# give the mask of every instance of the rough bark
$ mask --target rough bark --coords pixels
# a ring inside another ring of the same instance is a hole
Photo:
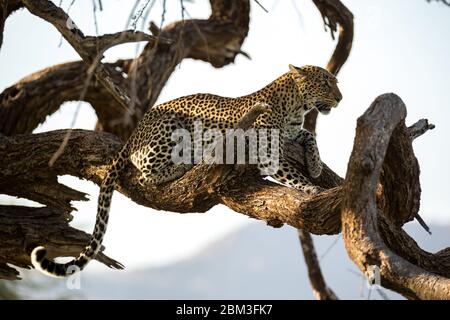
[[[339,214],[339,188],[331,189],[315,197],[309,197],[300,192],[263,179],[258,170],[251,166],[238,166],[224,165],[210,171],[209,166],[199,165],[195,167],[179,179],[163,186],[143,188],[137,181],[139,174],[133,165],[129,165],[119,183],[118,190],[139,204],[158,209],[182,213],[195,212],[205,212],[218,203],[223,203],[235,210],[268,221],[280,221],[299,227],[304,227],[317,234],[335,234],[340,231]],[[69,130],[58,130],[44,133],[30,135],[0,136],[0,167],[4,169],[0,173],[0,192],[14,196],[22,196],[20,188],[11,187],[13,182],[19,186],[27,184],[36,192],[26,195],[29,199],[61,209],[70,210],[68,198],[73,197],[77,200],[83,200],[86,195],[55,183],[57,176],[67,174],[93,181],[98,184],[102,181],[109,163],[122,146],[120,140],[112,134],[82,130],[72,130],[69,135],[69,139],[64,152],[50,168],[49,161],[67,135]],[[336,177],[335,173],[326,167],[324,175],[314,181],[325,188],[334,184],[334,180],[327,180],[327,176]],[[296,153],[302,155],[303,147],[296,144]],[[330,210],[317,211],[321,206]]]
[[[120,108],[104,87],[95,81],[86,82],[88,66],[82,61],[76,61],[53,66],[34,73],[28,76],[7,88],[0,95],[0,132],[7,135],[30,133],[40,124],[44,122],[47,116],[52,114],[58,110],[65,101],[76,101],[80,99],[80,95],[86,85],[83,101],[90,103],[95,110],[99,121],[103,123],[110,121],[112,112]],[[113,64],[105,64],[105,68],[112,69],[118,68],[126,74],[128,70],[129,60],[120,60]],[[116,78],[114,82],[121,82],[121,75]]]
[[[5,90],[0,95],[0,133],[8,135],[32,132],[49,115],[56,111],[64,101],[80,100],[90,102],[98,115],[97,129],[113,133],[125,141],[134,129],[136,123],[155,102],[176,66],[185,58],[199,59],[219,68],[232,63],[237,55],[242,53],[241,46],[248,32],[250,4],[248,0],[232,1],[210,0],[212,11],[210,18],[204,20],[196,19],[180,21],[169,25],[159,30],[152,29],[160,40],[149,42],[138,58],[128,61],[118,61],[113,64],[98,64],[100,57],[95,44],[101,41],[94,37],[87,37],[78,29],[74,33],[65,27],[67,16],[48,1],[25,1],[29,10],[53,24],[61,31],[64,36],[83,58],[84,62],[74,62],[55,66],[37,72]],[[100,70],[95,69],[97,78],[101,80],[101,84],[89,80],[92,74],[92,66],[100,66]],[[62,92],[55,96],[54,92]],[[49,15],[54,12],[56,17]]]
[[[450,299],[450,272],[448,256],[450,247],[434,255],[421,250],[409,236],[401,230],[397,221],[409,220],[418,208],[418,200],[420,196],[420,187],[417,181],[419,173],[416,159],[412,151],[410,135],[405,130],[406,107],[400,98],[393,94],[387,94],[377,98],[372,105],[358,121],[353,151],[349,161],[347,174],[344,184],[342,210],[342,227],[346,248],[350,257],[365,274],[373,265],[379,267],[382,285],[395,291],[411,299]],[[405,190],[395,190],[393,183],[383,184],[391,176],[404,184]],[[377,197],[380,193],[385,195],[382,199],[391,204],[380,206],[377,202]],[[393,164],[401,164],[406,161],[404,170],[400,170]],[[391,210],[392,205],[405,209],[400,211]],[[381,172],[384,172],[385,179],[380,178]]]
[[[236,55],[242,52],[240,48],[248,32],[249,14],[249,2],[211,0],[212,15],[207,20],[184,20],[161,29],[151,28],[154,36],[129,31],[96,37],[86,36],[72,21],[66,13],[47,0],[28,1],[2,0],[0,8],[0,36],[2,41],[4,22],[13,11],[25,7],[32,13],[53,24],[84,60],[59,65],[44,69],[29,76],[0,93],[0,132],[9,135],[31,132],[66,101],[81,100],[91,103],[96,111],[99,121],[96,128],[113,132],[124,140],[130,135],[140,117],[154,103],[176,65],[184,58],[198,59],[209,62],[216,67],[221,67],[233,62]],[[59,154],[67,155],[66,144],[79,136],[70,130],[57,136],[54,144],[50,143],[47,155],[35,161],[27,154],[5,149],[6,137],[1,136],[2,165],[13,164],[16,169],[22,166],[33,171],[33,175],[26,178],[18,172],[12,174],[12,180],[2,179],[12,171],[5,170],[0,183],[6,194],[25,197],[49,206],[61,214],[74,210],[69,203],[74,200],[85,200],[85,194],[57,183],[58,165],[52,166],[53,162],[62,163],[61,159],[46,157]],[[112,46],[120,43],[143,40],[150,42],[136,60],[120,60],[112,64],[101,64],[102,53]],[[16,271],[2,262],[15,259],[5,254],[1,259],[2,278],[16,278]],[[23,238],[36,239],[31,246],[41,243],[53,247],[51,241],[23,234]],[[56,254],[77,252],[81,249],[75,242],[71,248],[61,248]],[[103,143],[111,143],[112,148],[121,144],[110,135]],[[29,255],[28,245],[17,250],[25,257]],[[77,235],[77,242],[86,243],[85,235],[81,233]],[[70,230],[65,219],[57,229]],[[48,142],[45,138],[34,140],[42,146]],[[15,146],[19,148],[25,147],[40,151],[29,144]],[[98,177],[91,173],[86,174],[100,181],[104,172]],[[103,160],[108,159],[102,151],[98,150]],[[44,212],[29,208],[35,214]],[[17,266],[24,266],[18,257]],[[132,118],[126,117],[132,108]],[[94,73],[98,81],[91,81]],[[14,153],[20,157],[20,161],[13,157]],[[95,153],[95,142],[91,151]]]
[[[30,268],[30,252],[37,244],[44,243],[48,246],[50,254],[53,257],[76,255],[84,248],[89,240],[90,235],[84,232],[69,226],[68,224],[73,218],[69,211],[47,207],[37,208],[32,208],[16,206],[0,206],[0,279],[12,280],[19,279],[20,275],[18,271],[12,267],[8,266],[7,263],[12,263],[16,266],[24,268]],[[124,268],[121,264],[106,256],[102,252],[94,258],[111,268],[120,269]],[[100,250],[103,251],[104,247]]]

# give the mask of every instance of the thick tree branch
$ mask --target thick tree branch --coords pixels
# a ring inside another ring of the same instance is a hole
[[[383,219],[392,220],[392,211],[382,211],[377,204],[377,194],[381,191],[378,182],[382,171],[395,175],[403,173],[394,170],[385,163],[392,156],[393,148],[391,141],[397,139],[395,135],[404,127],[403,122],[406,116],[406,108],[401,99],[392,93],[378,97],[363,116],[358,119],[354,148],[349,163],[344,188],[342,210],[342,224],[344,239],[347,251],[352,259],[363,272],[367,273],[371,266],[375,265],[379,267],[382,278],[382,285],[392,289],[408,298],[419,299],[450,299],[450,288],[448,252],[449,248],[435,255],[425,254],[428,257],[433,257],[432,267],[428,262],[424,263],[425,259],[417,259],[425,253],[416,245],[408,248],[403,246],[414,242],[404,232],[400,232],[389,222]],[[396,198],[389,200],[407,204],[405,197],[401,198],[399,193],[395,193],[388,184],[381,187],[388,188],[384,193]],[[395,156],[415,158],[411,149]],[[409,210],[416,210],[417,204],[413,201]],[[398,218],[405,218],[405,214],[398,212]],[[414,196],[418,197],[417,191],[409,190]],[[410,140],[407,135],[403,133],[404,139]],[[383,233],[387,240],[382,238]],[[440,269],[436,268],[440,264]]]
[[[133,61],[119,61],[114,64],[104,64],[103,67],[110,78],[109,84],[114,84],[124,92],[130,93],[135,114],[132,120],[137,121],[155,102],[177,64],[185,58],[199,59],[210,63],[216,67],[222,67],[233,62],[236,56],[242,52],[240,48],[248,32],[249,24],[249,0],[239,0],[227,1],[211,0],[212,12],[210,18],[205,20],[185,20],[171,24],[159,31],[157,39],[168,39],[164,41],[149,42],[139,57]],[[80,61],[56,66],[40,71],[12,86],[0,94],[0,132],[7,135],[32,132],[47,116],[59,109],[62,102],[73,100],[79,100],[85,83],[90,74],[87,67]],[[96,111],[99,119],[98,128],[115,134],[125,141],[134,129],[135,123],[124,123],[127,112],[110,94],[104,87],[90,82],[83,100],[91,103]],[[66,14],[58,11],[57,21],[49,20],[59,26],[80,52],[87,51],[87,55],[94,51],[92,38],[82,36],[76,29],[69,29],[64,25]],[[29,118],[21,114],[25,109]]]
[[[354,30],[353,15],[349,9],[338,0],[312,0],[321,13],[324,21],[325,26],[329,28],[333,40],[336,32],[339,31],[338,43],[337,44],[330,60],[327,65],[327,69],[333,74],[337,74],[348,59],[351,51],[353,40]]]
[[[88,76],[88,67],[82,60],[53,66],[32,74],[6,89],[0,95],[0,132],[7,135],[30,133],[50,115],[57,111],[64,102],[79,100]],[[91,81],[85,89],[84,100],[90,103],[94,108],[101,123],[107,123],[114,118],[120,107],[105,88],[96,81]],[[127,74],[130,60],[120,60],[113,64],[105,64],[105,68],[112,70],[120,70],[120,74],[111,73],[116,83],[122,82],[126,88],[127,83],[121,73]]]
[[[147,40],[154,44],[157,40],[155,37],[141,33],[135,33],[131,31],[127,31],[111,35],[107,35],[100,37],[86,37],[67,14],[60,8],[47,0],[22,0],[22,2],[31,13],[51,23],[61,34],[75,50],[89,67],[88,73],[88,80],[93,72],[96,78],[119,104],[123,108],[124,112],[123,122],[130,127],[136,127],[132,120],[135,111],[131,109],[131,102],[129,94],[120,83],[115,83],[110,71],[101,62],[104,51],[114,45],[126,42]]]
[[[190,58],[207,62],[215,67],[219,68],[234,62],[235,58],[241,51],[241,46],[248,33],[250,5],[248,0],[223,1],[219,0],[210,0],[212,11],[211,16],[205,20],[194,19],[181,21],[171,24],[159,31],[158,36],[173,40],[174,44],[170,46],[148,44],[138,59],[134,60],[130,69],[131,80],[135,88],[136,106],[143,114],[153,105],[174,69],[184,58]]]
[[[72,228],[67,224],[73,219],[68,210],[67,211],[45,207],[39,208],[34,208],[15,206],[0,206],[0,229],[1,233],[0,244],[0,279],[11,280],[21,279],[17,270],[7,265],[7,263],[12,263],[16,266],[26,268],[30,268],[30,253],[33,248],[44,243],[48,248],[52,257],[56,257],[72,255],[77,255],[86,245],[89,240],[90,235],[77,229]],[[111,268],[120,269],[124,267],[119,263],[101,253],[94,258]]]
[[[171,40],[153,36],[140,31],[127,30],[111,34],[104,34],[104,35],[95,37],[91,36],[85,36],[83,40],[82,45],[86,51],[94,53],[97,55],[102,55],[106,51],[114,46],[126,43],[145,41],[154,44],[157,42],[164,44],[170,44],[173,42]]]
[[[277,219],[301,227],[305,224],[318,234],[339,232],[339,208],[335,208],[333,213],[321,213],[316,211],[317,207],[325,206],[333,208],[339,191],[334,189],[312,198],[300,192],[263,179],[258,170],[252,167],[240,167],[236,169],[232,166],[228,177],[213,179],[213,173],[205,174],[208,170],[201,165],[195,167],[180,179],[153,189],[150,185],[148,190],[143,189],[137,181],[139,174],[131,164],[121,179],[118,189],[137,203],[154,208],[183,213],[192,212],[204,212],[218,203],[225,203],[238,210],[241,205],[246,208],[247,214],[269,220]],[[9,188],[9,182],[13,180],[19,185],[34,183],[36,188],[47,185],[47,180],[60,175],[68,174],[100,183],[103,178],[109,163],[121,147],[121,143],[114,135],[107,133],[99,133],[82,130],[73,130],[65,151],[52,167],[47,164],[66,134],[68,130],[59,130],[45,133],[29,135],[17,135],[12,137],[0,136],[0,153],[1,181],[0,188],[5,194],[16,195],[16,191]],[[51,201],[57,208],[66,209],[66,205],[56,202],[59,193],[47,194],[48,200],[40,199],[41,202]],[[283,199],[290,202],[282,212],[277,212],[284,206]],[[319,184],[326,185],[326,181],[318,180]],[[211,192],[212,185],[217,192]],[[304,149],[299,149],[297,153],[302,153]],[[216,185],[211,184],[215,179]],[[260,204],[252,208],[255,203]],[[297,211],[302,211],[300,216]]]

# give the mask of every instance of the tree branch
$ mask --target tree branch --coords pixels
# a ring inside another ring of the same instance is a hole
[[[450,299],[450,271],[448,257],[449,247],[436,255],[426,254],[427,258],[432,258],[432,265],[440,265],[441,269],[430,266],[429,261],[424,265],[423,260],[417,258],[425,254],[417,245],[407,248],[403,245],[414,243],[405,233],[395,229],[394,225],[387,221],[392,220],[392,212],[381,210],[377,202],[377,194],[381,191],[377,183],[382,171],[401,176],[402,172],[394,171],[386,162],[393,154],[392,140],[403,139],[411,143],[407,134],[398,132],[403,130],[403,122],[406,116],[406,108],[401,99],[393,94],[387,94],[377,98],[363,116],[358,119],[354,148],[348,166],[347,176],[344,185],[342,211],[342,225],[345,244],[349,255],[363,273],[367,273],[371,266],[375,265],[379,267],[382,278],[382,285],[392,289],[408,298],[417,299]],[[381,188],[390,188],[383,193],[392,196],[390,202],[407,203],[405,197],[400,197],[401,193],[395,192],[386,184]],[[409,192],[415,196],[416,202],[410,205],[410,210],[418,210],[417,204],[420,188],[416,183],[416,191]],[[405,158],[415,158],[411,148],[398,156]],[[405,218],[405,215],[400,212],[398,218]],[[393,248],[388,247],[389,243]]]
[[[82,61],[76,61],[53,66],[34,73],[21,80],[3,91],[0,95],[0,132],[7,135],[30,133],[50,115],[57,111],[64,102],[79,100],[88,76],[88,66]],[[120,107],[105,88],[92,80],[85,89],[84,100],[93,106],[101,123],[107,123],[116,116]],[[120,60],[112,64],[105,64],[105,68],[110,69],[115,83],[121,83],[127,88],[127,83],[121,73],[127,74],[130,60]],[[121,71],[117,74],[111,71],[115,69]]]
[[[258,219],[265,220],[270,225],[280,227],[286,223],[318,233],[339,233],[340,225],[338,190],[333,189],[315,198],[311,198],[295,190],[264,180],[257,169],[250,167],[237,167],[221,165],[214,169],[207,165],[197,165],[180,179],[161,186],[144,188],[138,183],[139,173],[131,164],[119,183],[118,190],[137,203],[156,209],[183,213],[192,212],[205,212],[217,204],[222,203],[237,211]],[[122,146],[117,137],[111,134],[81,130],[73,130],[64,151],[55,163],[49,168],[49,160],[67,134],[67,129],[30,135],[17,135],[12,137],[0,136],[0,192],[14,196],[22,196],[50,205],[56,210],[67,212],[70,208],[68,192],[75,199],[85,198],[83,194],[57,183],[56,176],[68,174],[93,181],[100,185],[108,168],[108,164]],[[24,265],[22,260],[17,261],[14,256],[0,256],[0,260],[6,263]],[[35,213],[34,219],[43,225],[47,224],[47,216]],[[22,252],[24,256],[30,253],[21,245],[8,247],[13,251]],[[29,186],[27,193],[13,186]],[[84,242],[85,238],[77,237],[75,245]],[[18,214],[14,223],[19,224],[22,218]],[[58,241],[51,239],[50,245]],[[75,240],[67,238],[68,242]]]
[[[314,297],[318,300],[338,300],[338,298],[335,294],[327,285],[322,274],[311,234],[302,230],[298,230],[298,233],[306,265],[308,270],[308,274],[313,290]]]
[[[248,32],[249,24],[249,0],[239,0],[227,1],[211,0],[212,13],[209,19],[203,20],[194,19],[177,22],[159,30],[158,39],[167,39],[168,44],[164,41],[149,42],[136,60],[119,61],[113,64],[104,64],[103,67],[110,78],[109,84],[114,84],[124,92],[130,93],[135,116],[131,119],[133,123],[123,123],[128,112],[111,96],[109,91],[94,83],[89,83],[86,94],[82,99],[92,104],[97,113],[99,121],[97,129],[114,133],[125,141],[132,132],[137,121],[155,102],[177,64],[186,58],[198,59],[209,62],[216,67],[222,67],[233,62],[236,56],[242,52],[240,48]],[[4,134],[30,133],[50,114],[58,110],[62,102],[73,100],[80,100],[80,94],[89,75],[88,69],[92,64],[85,66],[78,61],[45,69],[30,76],[0,93],[0,132]],[[76,29],[69,29],[64,25],[67,15],[58,11],[56,21],[50,20],[61,28],[76,48],[87,55],[94,51],[92,38],[82,36]],[[31,117],[20,116],[24,110]],[[38,7],[38,14],[46,15]],[[59,89],[62,94],[55,94]]]
[[[73,218],[68,211],[46,207],[39,208],[35,208],[15,206],[6,206],[0,205],[0,228],[2,236],[0,240],[0,279],[11,280],[16,280],[20,279],[19,274],[17,270],[7,265],[7,263],[12,263],[16,266],[24,268],[30,268],[30,253],[32,249],[41,244],[45,243],[52,257],[56,257],[72,255],[76,255],[85,247],[89,240],[90,235],[84,232],[69,226],[69,223]],[[123,267],[120,263],[108,257],[101,253],[94,258],[109,267],[117,269],[122,269]]]
[[[153,105],[174,69],[184,58],[190,58],[207,62],[215,67],[219,68],[234,62],[235,58],[241,51],[241,46],[248,33],[250,5],[248,0],[236,0],[232,1],[210,0],[212,12],[210,17],[205,20],[194,19],[180,21],[169,25],[158,32],[158,36],[173,40],[174,45],[168,46],[148,44],[139,58],[133,61],[130,70],[131,80],[135,88],[136,106],[143,114]]]
[[[427,0],[427,2],[433,2],[431,1],[435,2],[439,2],[445,5],[450,7],[450,1],[448,0]]]
[[[142,187],[138,182],[139,172],[130,164],[116,186],[119,191],[137,203],[156,209],[182,213],[207,211],[217,204],[224,204],[235,211],[267,222],[269,226],[280,227],[285,224],[316,234],[336,234],[343,230],[345,243],[350,256],[364,273],[373,264],[380,266],[383,285],[411,298],[449,298],[450,247],[433,254],[423,251],[400,227],[413,218],[419,210],[420,187],[418,183],[419,168],[411,146],[411,141],[433,127],[422,119],[408,130],[404,123],[406,109],[400,99],[393,94],[379,97],[358,123],[357,135],[345,182],[325,165],[323,174],[311,182],[328,190],[313,196],[265,180],[254,166],[198,165],[179,179],[160,186]],[[0,249],[0,277],[7,279],[17,278],[17,271],[6,264],[26,267],[30,265],[29,256],[32,247],[41,244],[53,247],[53,257],[65,253],[78,253],[89,237],[80,231],[70,229],[67,224],[72,200],[83,200],[85,194],[58,183],[57,176],[67,174],[101,183],[111,160],[122,146],[118,138],[112,134],[78,130],[73,130],[68,138],[67,129],[34,135],[0,136],[0,192],[37,201],[49,207],[42,208],[0,207],[0,227],[7,235],[1,239],[16,239]],[[227,1],[211,0],[212,12],[210,19],[181,21],[157,31],[159,36],[172,40],[172,45],[157,41],[148,44],[138,59],[104,66],[114,79],[134,97],[137,109],[145,111],[152,105],[177,63],[188,57],[207,61],[217,67],[228,64],[241,52],[240,47],[248,32],[248,1]],[[8,116],[0,124],[8,132],[30,132],[46,112],[54,112],[62,101],[81,90],[68,88],[90,75],[89,67],[79,62],[62,65],[34,75],[7,89],[1,96],[0,112]],[[352,14],[337,0],[315,0],[333,34],[341,24],[339,43],[344,43],[342,55],[334,53],[328,67],[336,74],[348,56],[353,30]],[[50,81],[55,74],[65,92],[57,102],[53,104],[45,93],[43,111],[28,111],[27,101],[38,96],[40,86]],[[85,95],[93,104],[98,114],[102,114],[101,99],[105,105],[113,101],[107,89],[90,84]],[[104,114],[101,126],[126,138],[132,130],[113,123],[124,115],[123,109],[118,108],[113,112]],[[289,160],[305,173],[303,147],[292,142],[289,146]],[[85,41],[80,50],[104,45],[86,37],[75,28],[74,34],[67,34],[70,44],[80,45],[79,40]],[[32,2],[23,0],[35,14],[44,16],[48,13],[40,5],[49,4],[43,0]],[[22,104],[27,105],[27,112],[38,115],[37,119],[16,120],[21,115],[11,108],[19,108]],[[313,275],[318,293],[334,297],[323,281]],[[48,162],[67,136],[68,142],[60,157],[51,167]],[[76,79],[65,79],[63,70],[82,71]],[[245,128],[261,110],[256,110],[239,124]],[[64,13],[53,11],[55,17],[47,17],[52,23],[59,24]],[[102,256],[97,256],[110,266],[120,268],[121,264]],[[344,18],[334,14],[334,10],[344,11]],[[49,221],[55,221],[55,227],[48,227]],[[128,78],[124,78],[120,72],[127,72]],[[307,237],[302,239],[309,249]],[[343,28],[352,31],[345,35]],[[30,89],[36,89],[27,98]],[[311,274],[319,270],[310,268]],[[311,266],[317,265],[313,258]]]
[[[22,0],[22,2],[31,13],[45,20],[53,25],[75,50],[95,74],[97,79],[123,107],[127,111],[130,105],[130,100],[129,96],[121,87],[116,85],[112,80],[109,72],[100,62],[103,57],[104,51],[116,44],[133,41],[139,41],[146,40],[155,43],[157,38],[141,33],[135,33],[131,31],[127,31],[111,35],[106,35],[102,37],[86,37],[69,16],[61,9],[50,1],[46,0]]]
[[[3,34],[5,23],[10,14],[19,9],[23,7],[23,5],[20,0],[0,0],[0,48],[1,48],[3,41]]]
[[[339,32],[338,42],[332,55],[327,65],[327,70],[336,75],[338,74],[340,70],[347,60],[350,54],[352,46],[354,33],[354,28],[353,15],[349,9],[339,0],[312,0],[322,15],[326,29],[328,26],[333,40],[337,31]],[[316,110],[312,110],[306,117],[304,125],[309,131],[314,132],[318,113]]]

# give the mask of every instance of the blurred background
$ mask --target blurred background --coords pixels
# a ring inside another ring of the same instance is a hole
[[[68,290],[65,280],[50,279],[36,272],[23,270],[23,280],[12,283],[0,281],[0,290],[4,297],[48,298],[213,299],[240,298],[255,299],[313,299],[296,231],[288,226],[275,230],[219,205],[205,214],[179,214],[157,211],[139,206],[117,192],[114,196],[109,227],[105,238],[106,254],[126,265],[125,271],[113,271],[96,262],[91,263],[81,275],[81,290]],[[436,251],[450,244],[450,184],[449,120],[450,116],[450,8],[442,4],[420,0],[342,0],[355,16],[355,36],[351,55],[338,77],[344,98],[339,107],[327,116],[318,116],[318,143],[322,158],[334,171],[344,177],[353,142],[356,120],[379,94],[395,91],[405,102],[408,109],[408,125],[425,117],[436,125],[435,129],[414,142],[415,152],[421,166],[422,197],[420,214],[431,227],[433,235],[429,235],[413,221],[405,228],[425,250]],[[252,2],[250,32],[242,48],[253,58],[238,57],[233,65],[217,70],[204,62],[184,60],[171,77],[159,98],[158,104],[188,94],[203,92],[235,97],[256,91],[287,71],[289,63],[299,66],[309,64],[325,66],[336,44],[324,29],[322,18],[311,0],[259,0],[270,11],[267,13]],[[31,73],[52,65],[79,59],[76,53],[52,26],[22,9],[7,20],[0,55],[0,91]],[[363,299],[401,298],[385,289],[381,293],[368,289],[360,272],[348,258],[340,236],[315,236],[318,254],[327,282],[340,298]],[[92,2],[64,0],[62,6],[84,33],[91,35],[116,32],[130,27],[127,23],[134,1],[117,0],[103,1],[103,11],[97,11],[97,28],[94,22]],[[91,233],[94,225],[98,185],[64,175],[59,181],[91,195],[89,202],[77,202],[72,225]],[[65,104],[34,132],[42,132],[71,126],[78,102]],[[136,57],[144,46],[132,44],[115,47],[106,53],[106,61]],[[74,128],[93,129],[96,122],[95,113],[89,104],[82,102]],[[188,18],[207,18],[210,12],[209,0],[184,1]],[[137,22],[137,29],[146,30],[150,20],[160,24],[163,0],[155,0],[148,18]],[[181,19],[180,1],[168,0],[165,25]],[[0,195],[0,204],[39,205],[30,201]]]

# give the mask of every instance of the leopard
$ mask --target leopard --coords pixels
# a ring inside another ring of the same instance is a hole
[[[248,95],[234,98],[202,93],[181,97],[159,105],[149,109],[140,121],[132,134],[113,160],[110,168],[100,186],[95,227],[88,244],[78,257],[66,263],[58,263],[47,257],[47,249],[41,245],[33,249],[31,255],[32,264],[38,270],[52,277],[65,277],[81,270],[93,259],[100,250],[108,222],[112,196],[119,178],[129,162],[140,170],[139,184],[161,185],[179,178],[192,168],[193,164],[175,163],[171,160],[175,142],[172,136],[173,131],[182,128],[192,133],[195,121],[201,121],[205,129],[217,129],[223,131],[235,127],[239,120],[257,104],[267,105],[270,112],[264,112],[257,117],[251,127],[259,129],[279,129],[280,135],[278,169],[269,176],[282,184],[309,194],[319,193],[320,188],[312,184],[306,175],[288,161],[284,151],[285,142],[293,139],[304,146],[306,167],[310,177],[317,178],[321,173],[323,167],[314,134],[304,128],[305,115],[312,110],[316,110],[321,114],[329,114],[332,109],[337,107],[342,98],[337,79],[334,75],[322,67],[310,65],[299,67],[289,65],[288,71],[261,89]]]

